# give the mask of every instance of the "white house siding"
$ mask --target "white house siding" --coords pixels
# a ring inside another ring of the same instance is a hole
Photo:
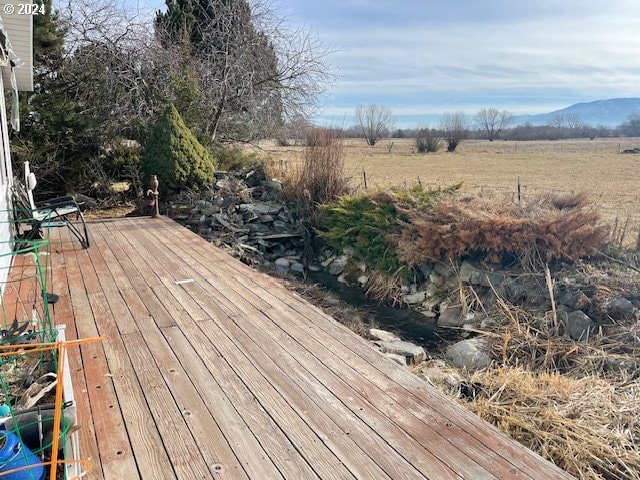
[[[11,240],[13,239],[12,226],[10,215],[10,201],[12,178],[12,173],[8,135],[8,127],[4,93],[0,95],[0,128],[1,132],[0,136],[2,149],[0,147],[0,295],[3,290],[11,265],[12,258],[10,254],[12,250]],[[0,93],[4,91],[4,85],[0,75]]]

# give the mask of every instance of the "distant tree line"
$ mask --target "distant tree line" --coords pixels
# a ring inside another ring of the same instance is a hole
[[[462,112],[448,112],[443,114],[438,125],[413,128],[393,128],[393,114],[390,108],[373,104],[355,107],[355,125],[340,128],[332,127],[334,133],[344,138],[364,138],[369,146],[373,146],[383,138],[415,138],[417,152],[422,153],[436,152],[445,147],[448,152],[454,152],[460,143],[466,139],[509,140],[519,141],[534,140],[555,140],[575,138],[619,137],[617,136],[640,137],[640,114],[631,114],[627,120],[617,127],[597,126],[588,125],[575,115],[557,115],[546,125],[536,125],[528,124],[512,126],[513,116],[509,111],[490,108],[481,108],[473,118],[468,117]],[[298,120],[286,123],[284,129],[286,138],[295,139],[296,144],[303,144],[305,140],[305,129],[317,128],[309,122]]]

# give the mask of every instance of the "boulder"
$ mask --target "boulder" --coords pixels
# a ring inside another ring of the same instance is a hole
[[[574,311],[567,314],[565,319],[567,332],[573,340],[580,341],[587,341],[591,333],[597,326],[595,322],[582,311]]]
[[[383,353],[390,353],[404,356],[409,364],[416,364],[420,363],[426,359],[426,351],[421,347],[412,343],[404,341],[395,341],[391,342],[377,341],[375,343],[381,349]]]
[[[627,319],[632,318],[635,312],[635,308],[631,302],[625,298],[620,297],[605,301],[602,306],[604,310],[611,318],[615,320]]]
[[[455,367],[472,371],[485,369],[489,367],[491,360],[489,353],[489,343],[487,339],[482,337],[476,337],[471,339],[460,341],[448,347],[445,353],[445,358]]]

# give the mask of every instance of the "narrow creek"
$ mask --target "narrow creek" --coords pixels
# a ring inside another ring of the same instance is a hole
[[[467,333],[457,330],[439,328],[435,320],[430,319],[416,311],[405,308],[399,308],[377,303],[366,296],[363,289],[338,282],[337,277],[321,270],[320,272],[308,272],[308,280],[321,286],[336,296],[345,303],[363,312],[369,320],[371,327],[390,331],[395,333],[403,339],[422,346],[428,351],[434,352],[458,340]]]

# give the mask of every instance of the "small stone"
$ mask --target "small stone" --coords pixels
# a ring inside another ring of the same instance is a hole
[[[460,327],[464,325],[465,321],[463,310],[461,306],[456,306],[450,305],[448,301],[440,303],[440,312],[437,323],[439,327]]]
[[[340,275],[343,271],[349,259],[348,255],[342,255],[334,259],[329,268],[329,273],[333,275]]]
[[[481,322],[481,328],[484,329],[490,329],[495,327],[498,325],[498,321],[494,318],[490,317],[485,317]]]
[[[445,353],[445,358],[453,365],[458,368],[472,371],[485,369],[489,367],[491,360],[488,351],[489,347],[488,340],[482,337],[476,337],[471,339],[460,341],[448,347]]]
[[[313,272],[317,272],[321,270],[321,267],[315,264],[313,264],[309,266],[308,269]]]
[[[282,191],[282,185],[280,181],[276,180],[271,180],[273,181],[268,181],[264,182],[264,186],[266,189],[278,192]]]
[[[393,342],[402,340],[397,335],[392,332],[380,329],[370,328],[368,332],[370,337],[376,340],[387,342]]]
[[[423,348],[412,343],[403,341],[386,342],[382,341],[375,342],[375,344],[379,346],[384,353],[392,353],[406,357],[407,363],[414,364],[420,363],[426,359],[426,353]]]
[[[275,264],[276,272],[280,274],[283,274],[288,272],[290,264],[289,260],[285,258],[279,258],[274,262]]]
[[[421,264],[417,267],[424,277],[424,278],[428,278],[431,273],[432,272],[434,267],[433,263],[423,263],[425,264]]]
[[[272,223],[274,220],[272,216],[267,214],[266,214],[259,216],[259,221],[262,223]]]
[[[339,283],[348,284],[348,282],[343,274],[342,274],[338,276],[337,280]]]
[[[426,293],[424,291],[420,291],[412,294],[402,296],[402,301],[407,304],[412,305],[424,302],[426,297]]]
[[[220,207],[216,205],[217,206],[212,206],[205,208],[201,211],[201,213],[207,216],[209,216],[220,212]]]
[[[583,292],[579,291],[572,291],[564,293],[558,300],[558,303],[566,306],[573,310],[582,310],[588,307],[590,303],[589,299]]]
[[[369,280],[369,277],[364,275],[358,277],[357,282],[362,286],[366,285]]]
[[[474,285],[497,288],[503,285],[506,279],[503,274],[496,273],[482,270],[476,267],[470,261],[464,261],[462,264],[458,275],[461,281]]]
[[[329,266],[336,258],[335,256],[330,256],[321,262],[321,266],[325,268]]]

